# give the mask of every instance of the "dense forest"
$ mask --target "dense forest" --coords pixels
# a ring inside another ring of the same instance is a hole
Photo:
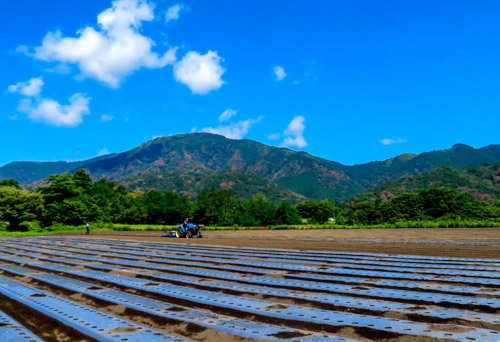
[[[402,178],[388,182],[365,191],[354,198],[355,201],[372,200],[379,198],[385,200],[389,200],[404,192],[416,192],[423,189],[434,188],[449,188],[458,190],[472,195],[477,199],[487,204],[491,204],[500,198],[500,163],[491,163],[493,164],[476,165],[468,167],[464,169],[460,169],[449,166],[443,166],[428,172]]]
[[[172,225],[183,221],[185,217],[205,225],[254,227],[258,226],[310,224],[371,225],[409,221],[424,221],[457,219],[498,221],[500,217],[500,201],[487,205],[477,200],[469,194],[446,188],[435,188],[423,190],[417,193],[403,193],[385,202],[380,200],[356,202],[351,204],[337,203],[328,200],[320,201],[306,201],[292,206],[287,200],[277,204],[269,201],[263,193],[255,194],[248,199],[237,198],[232,190],[203,190],[195,201],[173,192],[152,190],[148,192],[127,192],[125,187],[103,178],[93,183],[91,176],[82,168],[72,174],[51,175],[46,180],[46,184],[35,191],[22,189],[17,181],[10,179],[0,181],[0,222],[8,223],[8,230],[15,231],[27,230],[30,223],[35,221],[42,227],[56,224],[79,225],[90,222],[137,224],[161,224]]]

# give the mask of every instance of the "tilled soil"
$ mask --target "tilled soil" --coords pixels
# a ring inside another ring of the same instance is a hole
[[[475,258],[493,258],[500,259],[500,228],[465,228],[447,229],[443,228],[435,229],[427,228],[425,229],[364,229],[300,230],[256,230],[234,231],[205,231],[202,239],[189,239],[161,238],[161,232],[128,232],[106,231],[92,232],[87,238],[105,238],[155,242],[169,242],[189,244],[200,244],[241,247],[308,250],[319,251],[354,252],[416,255],[429,256]]]
[[[29,333],[46,341],[99,341],[107,339],[121,341],[137,339],[138,334],[147,334],[140,340],[229,342],[254,341],[335,341],[394,341],[398,342],[463,341],[500,342],[500,228],[475,229],[409,229],[254,231],[205,231],[202,239],[163,238],[160,232],[96,232],[33,237],[0,239],[0,342],[5,338],[8,328],[25,341]],[[11,322],[2,322],[2,314],[17,320],[17,327]]]

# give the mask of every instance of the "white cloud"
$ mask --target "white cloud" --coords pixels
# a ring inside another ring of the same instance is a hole
[[[237,111],[233,109],[226,109],[219,117],[219,122],[224,122],[229,121],[229,119],[237,114]]]
[[[401,138],[393,139],[389,139],[385,138],[378,141],[383,145],[390,145],[395,143],[399,144],[408,142],[407,141],[407,140]]]
[[[183,57],[181,61],[175,64],[174,69],[174,75],[176,80],[184,84],[190,88],[193,93],[198,94],[205,94],[215,89],[219,89],[225,82],[221,78],[225,70],[220,64],[223,59],[214,51],[209,51],[204,56],[194,51],[190,51]]]
[[[83,115],[87,115],[90,113],[88,105],[90,98],[86,97],[78,93],[72,96],[69,100],[69,105],[62,105],[58,102],[51,99],[43,99],[35,101],[31,99],[27,98],[21,100],[20,104],[17,108],[19,112],[26,113],[31,120],[38,122],[43,122],[54,126],[73,127],[78,126],[82,121]]]
[[[26,82],[20,82],[14,85],[10,85],[8,88],[8,92],[13,93],[17,92],[18,93],[22,95],[30,97],[39,95],[41,91],[44,84],[42,77],[38,77],[40,78],[32,78]]]
[[[287,129],[284,133],[284,135],[290,135],[295,136],[302,135],[304,130],[305,130],[305,126],[304,124],[305,118],[302,116],[296,116],[289,124]]]
[[[35,48],[32,56],[41,60],[59,62],[65,64],[77,64],[83,76],[90,77],[101,81],[114,88],[118,87],[122,80],[136,70],[143,67],[150,68],[163,68],[166,64],[175,62],[176,48],[171,48],[161,56],[151,50],[154,45],[154,41],[138,32],[143,21],[150,21],[154,20],[153,5],[146,1],[130,0],[117,0],[112,2],[112,6],[99,14],[97,18],[99,29],[97,30],[89,26],[77,31],[77,37],[62,37],[61,31],[49,32],[44,38],[41,46]]]
[[[179,13],[184,7],[184,5],[180,4],[176,4],[178,5],[171,6],[167,11],[165,18],[165,23],[167,23],[172,20],[177,20],[179,17]]]
[[[287,137],[285,138],[282,146],[288,147],[292,147],[303,148],[307,146],[307,143],[304,137],[302,136],[298,136],[296,137]]]
[[[273,134],[266,135],[268,136],[266,137],[270,140],[277,140],[281,138],[281,134],[279,133],[275,133]]]
[[[220,125],[214,128],[210,127],[203,128],[201,131],[204,132],[222,135],[230,139],[241,139],[248,134],[250,128],[255,124],[259,122],[264,118],[261,116],[256,119],[252,119],[242,120],[235,123],[231,123],[225,126],[224,125]]]
[[[285,130],[283,134],[285,138],[281,146],[288,147],[294,147],[303,148],[307,146],[307,142],[303,135],[305,128],[304,122],[305,118],[302,116],[295,116],[292,120],[288,126],[287,130]]]
[[[69,100],[69,105],[62,105],[55,100],[43,98],[39,96],[42,90],[44,83],[41,78],[32,78],[26,82],[20,82],[15,85],[8,86],[8,92],[16,92],[26,97],[21,100],[17,109],[19,112],[27,114],[32,121],[41,122],[56,126],[73,127],[78,126],[82,121],[82,116],[90,113],[88,105],[90,98],[86,97],[79,93],[73,95]]]
[[[115,119],[117,117],[110,115],[106,114],[102,114],[104,115],[101,115],[101,121],[103,122],[107,122]]]
[[[284,79],[287,75],[284,70],[283,67],[279,66],[275,66],[273,69],[275,76],[276,81],[280,81]]]
[[[97,156],[101,156],[109,154],[109,152],[107,148],[103,148],[102,150],[98,152]]]

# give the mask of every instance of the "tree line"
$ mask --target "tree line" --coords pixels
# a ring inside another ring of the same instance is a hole
[[[369,225],[407,221],[455,219],[498,220],[500,216],[500,201],[488,206],[478,201],[471,195],[444,188],[423,190],[417,193],[404,193],[385,203],[379,200],[354,203],[335,203],[329,200],[319,201],[306,201],[294,206],[285,201],[277,204],[268,201],[264,194],[255,194],[248,200],[237,199],[231,190],[203,190],[195,201],[173,192],[151,190],[147,192],[127,192],[125,187],[103,178],[93,183],[91,176],[81,168],[72,174],[52,175],[46,179],[46,185],[34,190],[23,190],[18,182],[12,179],[0,181],[0,222],[7,222],[11,231],[26,230],[26,222],[37,221],[43,226],[50,226],[58,223],[75,226],[90,222],[134,224],[160,224],[171,225],[182,222],[187,216],[193,221],[207,225],[230,226],[258,226],[332,223],[346,225]]]

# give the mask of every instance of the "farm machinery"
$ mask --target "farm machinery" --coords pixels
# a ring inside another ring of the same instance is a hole
[[[190,223],[186,224],[177,224],[177,229],[174,231],[168,231],[170,232],[163,231],[162,236],[165,237],[188,238],[194,238],[192,237],[202,238],[202,234],[201,229],[205,226],[202,224],[197,224]]]

